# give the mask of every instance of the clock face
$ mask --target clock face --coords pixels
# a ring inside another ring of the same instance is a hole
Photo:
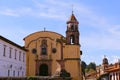
[[[33,55],[34,54],[38,53],[37,52],[37,51],[34,47],[32,50]]]

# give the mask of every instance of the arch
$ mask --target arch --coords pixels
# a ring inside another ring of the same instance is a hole
[[[39,68],[39,76],[48,76],[48,65],[46,64],[41,64]]]
[[[37,34],[44,33],[55,34],[57,36],[63,36],[64,38],[64,36],[58,33],[50,31],[37,31],[39,32],[35,32],[31,34],[30,34],[23,39],[24,40],[29,37]],[[46,37],[47,37],[47,36],[46,35]]]
[[[76,36],[72,35],[70,37],[70,44],[74,44],[75,42],[75,37]]]
[[[71,31],[74,31],[74,25],[72,23],[71,27]]]

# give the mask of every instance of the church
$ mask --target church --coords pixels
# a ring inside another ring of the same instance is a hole
[[[50,31],[45,31],[47,30],[37,32],[30,34],[24,38],[25,43],[24,47],[28,50],[26,54],[26,76],[59,76],[63,76],[65,75],[67,77],[71,76],[73,79],[74,80],[82,80],[80,61],[81,54],[79,38],[80,35],[79,30],[79,23],[76,18],[74,14],[73,15],[73,11],[69,19],[66,23],[66,37],[58,33]],[[66,75],[64,74],[65,72],[66,74]]]

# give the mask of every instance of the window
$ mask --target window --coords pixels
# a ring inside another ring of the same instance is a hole
[[[9,58],[11,58],[12,48],[10,46],[9,50],[10,48],[9,53]]]
[[[6,45],[4,45],[3,54],[3,56],[6,56]]]
[[[41,55],[47,55],[47,40],[42,40],[41,47]]]
[[[42,48],[42,55],[47,55],[47,53],[46,48]]]
[[[19,76],[19,70],[18,72],[18,78]]]
[[[25,53],[23,53],[23,63],[25,60]]]
[[[24,76],[24,72],[22,70],[22,76]]]
[[[19,61],[21,61],[21,51],[19,51]]]
[[[17,51],[15,48],[15,58],[16,60]]]
[[[13,76],[15,77],[15,69],[13,72]]]
[[[10,70],[8,70],[8,76],[10,76]]]

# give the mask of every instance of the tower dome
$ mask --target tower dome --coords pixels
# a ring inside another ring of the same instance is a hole
[[[108,65],[109,63],[108,62],[108,58],[107,60],[106,56],[104,56],[103,61],[102,65],[103,64],[104,65]]]

